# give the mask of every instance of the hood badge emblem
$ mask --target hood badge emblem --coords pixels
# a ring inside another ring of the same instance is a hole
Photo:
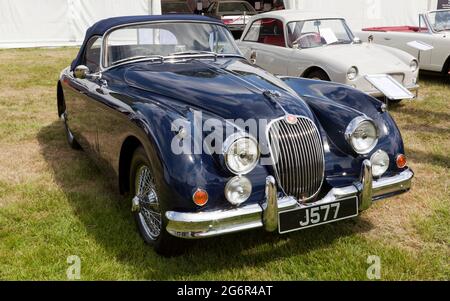
[[[287,123],[292,124],[296,124],[298,122],[298,118],[296,116],[289,114],[285,117]]]

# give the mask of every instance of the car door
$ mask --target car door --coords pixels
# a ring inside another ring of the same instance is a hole
[[[70,91],[65,91],[66,113],[66,119],[70,129],[83,149],[88,152],[95,152],[98,148],[98,144],[96,124],[96,107],[93,102],[98,98],[99,79],[95,77],[83,78],[75,78],[72,71],[71,76]],[[99,72],[99,66],[101,43],[102,38],[97,36],[91,38],[88,42],[82,60],[82,64],[88,67],[91,75]]]
[[[374,37],[374,43],[376,43],[395,48],[402,50],[412,55],[417,58],[421,57],[420,58],[420,62],[421,68],[428,70],[432,70],[432,60],[433,50],[429,51],[421,51],[419,56],[419,51],[414,48],[409,46],[408,43],[414,41],[419,41],[434,46],[434,37],[430,28],[423,15],[421,15],[418,30],[417,32],[401,32],[395,31],[379,32],[375,32],[371,35]]]
[[[252,63],[276,75],[286,75],[290,57],[292,53],[292,49],[286,47],[286,41],[284,29],[282,21],[274,18],[263,18],[254,21],[251,25],[245,36],[240,44],[243,48],[241,50],[246,58]]]

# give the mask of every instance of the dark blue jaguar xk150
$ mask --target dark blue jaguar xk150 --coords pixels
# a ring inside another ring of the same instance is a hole
[[[64,123],[69,144],[75,148],[82,148],[117,181],[121,193],[130,194],[131,208],[143,238],[162,254],[173,254],[182,250],[181,238],[202,238],[255,228],[285,233],[356,216],[377,200],[409,191],[413,173],[406,165],[402,138],[395,123],[381,102],[347,86],[326,82],[289,77],[278,77],[250,64],[242,57],[226,27],[218,20],[197,16],[143,16],[111,18],[97,23],[90,28],[78,55],[71,65],[62,72],[57,89],[58,113]]]

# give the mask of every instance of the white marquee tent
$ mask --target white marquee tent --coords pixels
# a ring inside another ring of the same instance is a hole
[[[431,10],[437,9],[438,4],[438,0],[284,0],[286,8],[305,10],[313,10],[333,12],[346,18],[351,28],[356,31],[360,31],[363,27],[386,26],[409,25],[418,25],[418,14]]]
[[[0,0],[0,48],[10,48],[44,46],[61,46],[80,45],[84,37],[85,30],[97,20],[113,16],[126,15],[160,14],[161,10],[160,0]],[[417,14],[428,9],[436,9],[438,0],[289,0],[284,0],[286,8],[293,8],[307,10],[332,11],[346,17],[353,29],[358,30],[367,26],[400,25],[413,24],[417,23]]]
[[[80,45],[83,40],[86,29],[98,20],[114,16],[127,15],[160,14],[161,10],[160,0],[0,0],[0,48],[32,47],[37,46],[61,46]]]

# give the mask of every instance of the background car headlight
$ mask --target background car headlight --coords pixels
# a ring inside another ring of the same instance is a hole
[[[237,176],[229,180],[225,187],[225,197],[231,204],[235,205],[239,205],[246,201],[250,196],[252,191],[252,187],[251,183],[249,179],[243,176]]]
[[[225,163],[228,169],[232,172],[239,175],[248,173],[254,169],[257,164],[260,155],[259,148],[257,142],[253,138],[247,137],[242,137],[242,135],[232,135],[225,141],[224,146],[225,152],[224,150]]]
[[[418,62],[416,60],[412,60],[410,64],[410,67],[412,72],[416,72],[419,66]]]
[[[348,142],[352,147],[356,153],[361,154],[366,154],[370,152],[375,147],[378,142],[378,132],[376,127],[374,123],[371,119],[364,117],[357,117],[351,121],[347,128],[345,132],[345,136]]]
[[[355,80],[357,78],[358,74],[358,69],[356,67],[352,67],[348,70],[347,75],[348,79],[351,80]]]
[[[382,150],[378,150],[372,155],[370,159],[372,166],[372,174],[374,177],[378,177],[384,174],[387,170],[390,162],[388,154],[384,151]]]

